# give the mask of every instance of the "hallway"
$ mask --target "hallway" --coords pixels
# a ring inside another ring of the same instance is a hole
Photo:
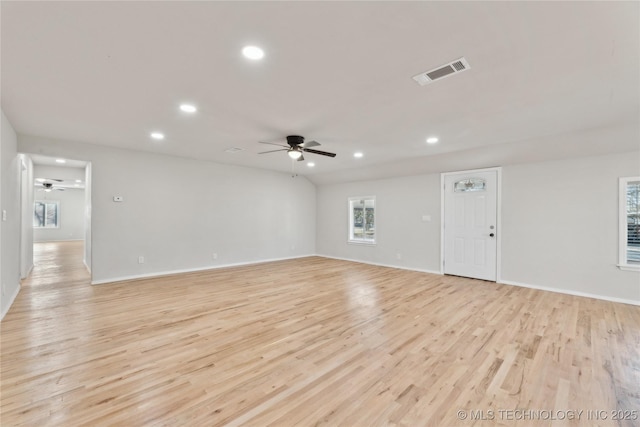
[[[34,267],[29,277],[22,282],[22,289],[21,293],[27,291],[27,288],[36,286],[40,288],[43,286],[51,286],[56,289],[84,281],[88,284],[90,283],[90,275],[83,262],[83,255],[84,241],[60,241],[58,242],[48,242],[34,243],[33,253],[34,257]]]

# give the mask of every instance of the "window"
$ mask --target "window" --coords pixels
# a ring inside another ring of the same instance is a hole
[[[640,271],[640,177],[631,177],[627,178],[620,178],[620,191],[619,202],[620,218],[619,220],[620,232],[619,268],[626,270],[633,270]]]
[[[454,192],[468,192],[481,191],[485,191],[486,187],[486,180],[479,178],[471,178],[460,181],[457,181],[454,185]]]
[[[375,233],[375,197],[370,196],[368,197],[353,197],[349,198],[349,234],[348,241],[352,243],[376,244]]]
[[[35,201],[33,225],[34,228],[59,228],[59,203],[56,201]]]

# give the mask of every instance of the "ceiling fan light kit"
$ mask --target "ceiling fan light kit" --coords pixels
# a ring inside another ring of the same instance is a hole
[[[335,153],[326,152],[309,148],[321,145],[314,140],[305,142],[305,138],[298,135],[290,135],[285,138],[288,145],[286,145],[270,142],[265,142],[259,141],[259,143],[279,146],[284,148],[276,150],[272,150],[264,152],[260,152],[259,154],[263,154],[286,150],[289,157],[294,160],[302,161],[304,160],[303,153],[304,152],[322,155],[329,157],[336,157]]]
[[[301,151],[297,148],[291,148],[288,150],[288,154],[291,159],[296,160],[300,159],[302,156],[302,151]]]

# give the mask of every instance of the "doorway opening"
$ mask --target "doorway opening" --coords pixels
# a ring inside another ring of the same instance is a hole
[[[86,161],[66,159],[33,154],[20,154],[21,168],[21,248],[20,252],[21,278],[26,279],[29,275],[38,277],[55,275],[62,271],[77,270],[79,275],[90,276],[91,272],[91,163]]]
[[[500,246],[501,168],[490,168],[441,174],[442,187],[441,204],[442,208],[441,237],[441,273],[467,277],[496,282],[500,280]]]

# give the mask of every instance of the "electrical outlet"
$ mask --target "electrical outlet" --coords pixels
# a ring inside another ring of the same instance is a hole
[[[138,263],[140,264],[142,264],[146,261],[145,260],[144,256],[139,256],[138,259]]]
[[[2,210],[2,221],[6,221],[7,219],[7,212],[6,210]]]
[[[397,260],[401,260],[402,259],[402,255],[401,253],[397,253],[396,258],[397,256]]]
[[[217,253],[213,253],[212,256],[213,260],[217,260],[218,256],[218,255]]]

